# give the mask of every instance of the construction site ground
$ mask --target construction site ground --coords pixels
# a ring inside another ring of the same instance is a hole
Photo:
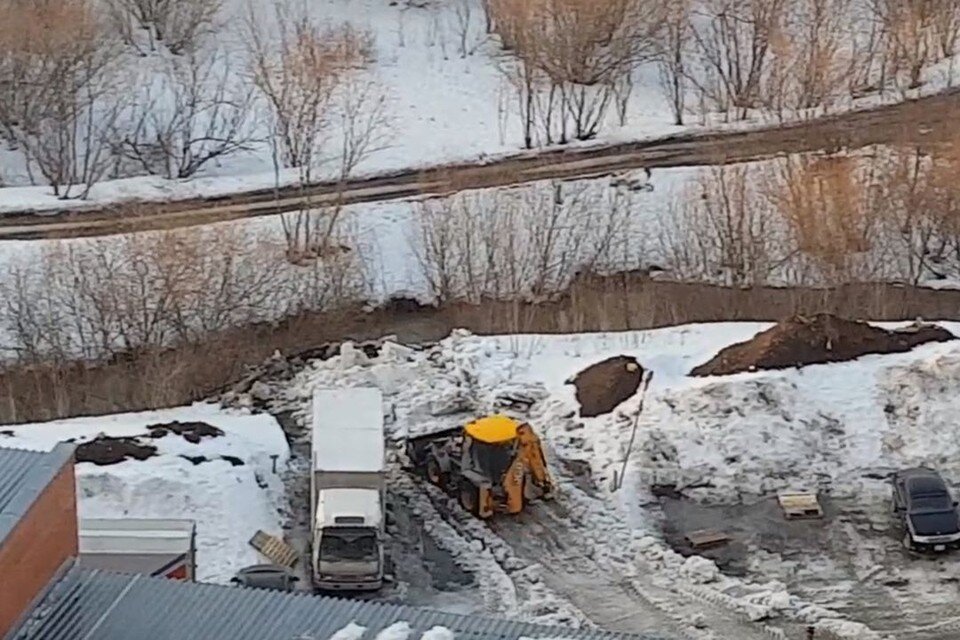
[[[819,497],[825,514],[822,520],[785,520],[774,495],[746,504],[704,504],[679,496],[660,496],[659,502],[645,507],[661,514],[664,536],[677,551],[686,555],[694,552],[683,538],[686,532],[707,529],[726,533],[732,540],[725,545],[696,552],[714,560],[727,573],[758,579],[780,578],[791,590],[813,601],[829,602],[852,620],[869,620],[872,629],[905,640],[929,640],[955,638],[960,631],[960,617],[950,614],[948,604],[960,597],[960,567],[953,555],[925,555],[907,551],[900,542],[902,535],[890,510],[886,483],[869,479],[873,490],[855,498]]]

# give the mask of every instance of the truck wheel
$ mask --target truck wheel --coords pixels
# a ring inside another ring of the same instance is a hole
[[[475,516],[479,514],[479,489],[470,482],[465,480],[461,482],[460,489],[459,500],[462,507],[467,511]]]
[[[447,481],[447,474],[443,472],[438,460],[431,456],[427,461],[426,470],[427,479],[433,484],[443,489],[446,489]]]

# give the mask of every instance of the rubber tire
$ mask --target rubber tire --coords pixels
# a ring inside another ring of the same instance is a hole
[[[431,456],[427,461],[425,473],[429,482],[443,489],[446,489],[447,480],[446,475],[441,469],[439,462],[436,458]]]
[[[478,516],[479,512],[479,489],[471,482],[465,480],[460,483],[459,500],[460,504],[463,508],[474,516]]]

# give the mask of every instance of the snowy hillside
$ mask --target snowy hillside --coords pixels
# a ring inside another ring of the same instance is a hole
[[[324,0],[305,4],[314,23],[325,28],[347,25],[372,37],[371,63],[362,78],[377,87],[379,131],[354,174],[478,159],[519,150],[524,147],[523,105],[516,77],[510,76],[511,53],[503,48],[500,34],[490,32],[482,0]],[[98,147],[106,161],[88,197],[99,204],[133,198],[187,197],[192,194],[224,194],[248,188],[294,183],[303,178],[293,163],[274,168],[276,132],[271,129],[269,99],[245,92],[252,89],[247,21],[254,7],[254,21],[265,26],[273,3],[248,3],[238,0],[205,4],[218,8],[197,45],[200,58],[215,57],[216,62],[198,74],[208,84],[193,119],[173,118],[174,79],[164,76],[164,66],[178,61],[161,47],[122,47],[119,67],[111,76],[128,83],[117,92],[124,98],[137,98],[117,120],[96,133],[114,146],[128,144],[137,131],[137,116],[145,105],[156,110],[148,114],[160,130],[166,122],[199,146],[186,155],[197,159],[209,117],[229,120],[234,111],[210,90],[223,81],[229,97],[241,92],[249,105],[236,120],[229,153],[219,153],[184,180],[144,166],[156,160],[143,153],[154,141],[148,136],[132,146],[136,162],[107,157],[116,150]],[[594,105],[605,104],[606,113],[587,114],[585,119],[596,120],[599,129],[583,136],[588,144],[646,138],[687,129],[748,126],[760,122],[778,122],[937,92],[953,84],[954,60],[952,51],[938,51],[943,45],[923,48],[925,58],[917,63],[918,77],[904,83],[902,68],[880,73],[881,53],[870,48],[870,59],[858,60],[857,77],[843,77],[830,70],[830,86],[823,89],[825,103],[791,112],[790,101],[804,100],[790,94],[789,72],[773,105],[743,111],[731,107],[730,88],[714,87],[716,95],[702,95],[702,87],[719,82],[707,73],[709,51],[697,49],[690,29],[700,29],[705,42],[710,21],[693,17],[677,43],[686,59],[679,82],[688,95],[679,103],[687,118],[682,126],[674,125],[673,100],[663,60],[666,34],[661,34],[635,57],[641,61],[624,74],[613,94],[588,96]],[[0,147],[0,199],[3,207],[15,209],[59,206],[36,166],[28,166],[25,146],[16,140]],[[849,25],[842,18],[828,27],[836,45],[824,42],[837,68],[853,67],[853,57],[865,54],[872,24],[866,3],[843,3]],[[338,112],[331,127],[324,126],[321,144],[324,149],[313,178],[334,176],[345,130]],[[538,121],[558,120],[563,107],[536,116]],[[768,73],[785,73],[767,57],[761,64]],[[722,5],[702,0],[704,17]],[[847,49],[851,40],[864,49]]]

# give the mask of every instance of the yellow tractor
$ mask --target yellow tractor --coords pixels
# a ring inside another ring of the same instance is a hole
[[[550,498],[554,489],[540,441],[530,425],[500,414],[479,418],[463,427],[408,439],[406,443],[406,453],[415,469],[432,483],[457,496],[462,507],[480,518],[488,518],[498,511],[513,514],[521,512],[527,500],[539,497]]]

